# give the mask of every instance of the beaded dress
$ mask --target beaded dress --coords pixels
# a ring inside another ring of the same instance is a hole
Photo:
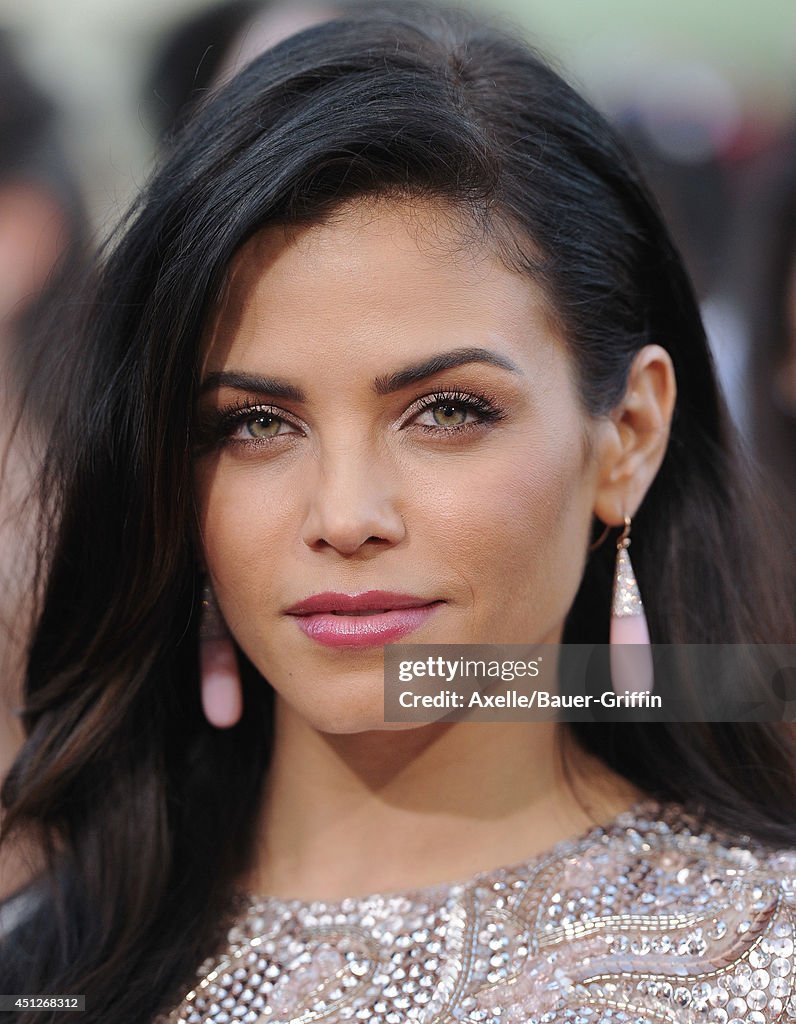
[[[691,1022],[695,1024],[796,1024],[795,928],[796,920],[796,850],[770,850],[741,835],[721,832],[677,805],[646,799],[615,818],[522,863],[483,872],[464,882],[332,902],[241,896],[220,954],[200,966],[194,984],[178,1007],[154,1024],[263,1024],[267,1022],[401,1024],[565,1024],[646,1024],[650,1022]]]

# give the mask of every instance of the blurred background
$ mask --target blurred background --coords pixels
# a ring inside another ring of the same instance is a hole
[[[771,499],[790,523],[791,553],[796,543],[796,6],[791,0],[502,0],[479,5],[512,21],[620,128],[642,163],[691,272],[731,412],[761,474],[761,501]],[[278,2],[161,0],[0,0],[0,447],[10,433],[16,399],[30,367],[47,367],[46,324],[53,315],[53,282],[68,279],[122,215],[194,99],[283,36],[352,4],[331,0]],[[24,443],[11,445],[0,495],[0,660],[6,705],[13,706],[22,649],[29,538],[16,496],[24,492],[38,444],[46,444],[47,408],[39,408],[34,404],[26,411]],[[16,744],[14,718],[0,713],[0,776]]]
[[[473,6],[505,15],[524,28],[546,54],[558,59],[574,81],[604,106],[627,120],[636,116],[669,158],[741,158],[770,141],[796,108],[796,7],[791,0],[668,0],[486,0]],[[146,94],[146,77],[168,36],[181,23],[221,7],[259,9],[301,10],[311,6],[300,2],[226,5],[185,0],[0,0],[0,26],[10,30],[28,67],[63,110],[69,153],[83,170],[87,201],[94,223],[101,228],[112,222],[146,176],[156,139],[149,109],[155,96]],[[207,58],[206,49],[241,47],[246,18],[233,16],[222,18],[196,44],[199,64]],[[679,117],[692,121],[665,138],[665,123]]]

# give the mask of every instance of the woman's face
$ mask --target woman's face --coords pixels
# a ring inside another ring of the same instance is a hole
[[[283,700],[317,728],[333,733],[383,728],[383,643],[557,643],[584,568],[598,471],[593,444],[597,425],[580,407],[570,357],[554,327],[541,290],[525,276],[509,271],[489,247],[463,243],[452,215],[432,205],[370,200],[349,204],[326,223],[290,229],[272,226],[253,238],[237,256],[203,353],[200,423],[207,446],[195,464],[203,555],[222,612],[238,644]],[[395,610],[401,599],[377,595],[369,614],[335,615],[329,593],[355,597],[371,590],[408,596],[421,608]],[[316,613],[295,614],[292,607],[324,593]]]

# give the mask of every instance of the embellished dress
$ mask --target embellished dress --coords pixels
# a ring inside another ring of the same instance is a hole
[[[796,851],[765,848],[745,836],[720,832],[675,804],[646,799],[615,818],[522,863],[483,872],[464,882],[328,902],[241,895],[220,953],[200,966],[191,988],[173,1011],[157,1018],[156,1024],[297,1024],[350,1022],[368,1024],[644,1024],[658,1022],[701,1024],[796,1024]]]

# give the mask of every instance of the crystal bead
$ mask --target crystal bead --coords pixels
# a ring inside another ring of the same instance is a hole
[[[776,890],[774,863],[788,864],[796,877],[796,853],[766,854],[735,837],[729,846],[678,807],[651,802],[550,852],[513,866],[480,873],[471,883],[336,901],[245,897],[215,956],[208,957],[186,983],[186,996],[174,1012],[152,1024],[275,1024],[294,1019],[367,1024],[423,1024],[435,1019],[472,1024],[644,1024],[663,1019],[692,1024],[773,1024],[777,1020],[796,1022],[793,982],[794,934],[788,914],[796,912],[796,892]]]

